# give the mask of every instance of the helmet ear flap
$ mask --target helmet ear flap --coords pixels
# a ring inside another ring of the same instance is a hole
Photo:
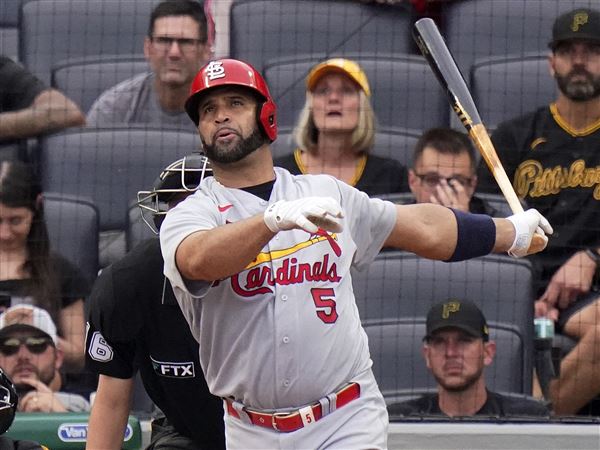
[[[272,143],[275,140],[277,135],[276,110],[275,105],[271,99],[269,99],[262,104],[259,115],[259,120],[262,128],[265,134]]]

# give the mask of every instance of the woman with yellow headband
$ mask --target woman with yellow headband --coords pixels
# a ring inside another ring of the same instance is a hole
[[[349,59],[335,58],[321,63],[312,68],[306,80],[307,87],[306,100],[294,133],[298,148],[292,153],[276,160],[275,165],[286,168],[293,174],[329,174],[371,195],[406,191],[406,170],[398,161],[369,154],[374,142],[375,134],[375,115],[370,102],[370,87],[365,73],[357,63]]]

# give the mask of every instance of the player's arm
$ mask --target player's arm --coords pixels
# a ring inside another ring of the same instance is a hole
[[[100,374],[97,392],[93,404],[89,420],[86,450],[118,450],[122,448],[125,429],[129,414],[134,382],[132,378],[125,379],[115,378]]]
[[[505,252],[512,250],[518,256],[526,255],[533,233],[539,225],[547,232],[551,234],[551,229],[543,217],[534,210],[512,216],[512,221],[507,219],[493,219],[482,216],[465,213],[458,215],[449,208],[428,204],[418,204],[414,205],[396,205],[397,216],[395,225],[384,245],[409,251],[430,259],[447,260],[453,259],[458,260],[456,252],[464,253],[468,257],[478,256],[491,252]],[[467,250],[463,250],[465,245],[476,243],[488,240],[489,245],[476,246],[475,253],[472,252],[472,244]],[[522,249],[514,249],[517,240]],[[516,239],[517,232],[521,240]]]
[[[21,138],[34,136],[49,132],[71,127],[85,125],[85,116],[73,101],[69,99],[56,89],[46,89],[39,94],[34,100],[31,106],[20,110],[7,112],[0,114],[0,138],[6,139],[11,138]]]
[[[262,214],[238,222],[220,226],[210,230],[196,232],[186,237],[177,248],[175,257],[178,270],[185,279],[192,280],[214,281],[225,278],[241,271],[252,261],[275,234],[266,226]]]

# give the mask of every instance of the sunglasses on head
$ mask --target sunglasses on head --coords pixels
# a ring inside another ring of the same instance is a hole
[[[21,345],[25,345],[29,352],[35,354],[41,354],[50,346],[54,346],[52,339],[48,337],[33,337],[8,337],[0,341],[0,352],[5,356],[10,356],[15,354],[18,352]]]

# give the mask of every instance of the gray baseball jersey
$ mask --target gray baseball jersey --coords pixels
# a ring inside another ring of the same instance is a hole
[[[161,228],[161,245],[165,262],[165,274],[171,281],[178,301],[195,337],[200,344],[200,360],[211,393],[223,397],[232,397],[246,406],[265,410],[297,407],[315,402],[371,368],[366,334],[361,326],[353,292],[350,268],[368,265],[377,254],[394,226],[397,217],[392,203],[370,198],[365,194],[329,176],[323,175],[294,176],[282,168],[275,168],[276,178],[269,202],[242,190],[226,188],[212,177],[203,180],[200,190],[170,211]],[[263,213],[269,204],[283,199],[292,200],[310,196],[330,196],[338,200],[345,213],[343,232],[310,234],[302,230],[280,231],[243,271],[226,279],[210,283],[183,280],[176,267],[175,252],[182,240],[193,232],[210,229]]]

